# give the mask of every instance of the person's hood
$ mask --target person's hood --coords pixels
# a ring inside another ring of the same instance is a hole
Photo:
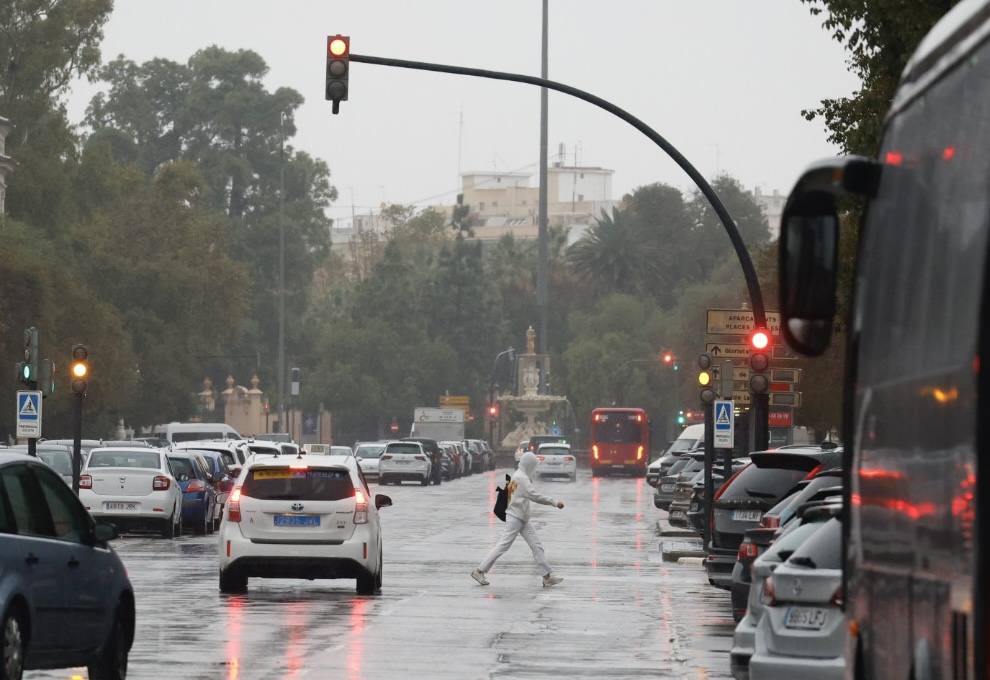
[[[519,463],[519,469],[523,471],[528,477],[532,478],[534,472],[535,472],[538,462],[537,456],[532,451],[526,451],[521,457]]]

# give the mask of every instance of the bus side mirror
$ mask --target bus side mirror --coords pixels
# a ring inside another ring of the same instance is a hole
[[[872,160],[855,157],[828,159],[813,166],[802,175],[789,196],[782,216],[779,249],[779,281],[782,322],[781,331],[789,346],[806,356],[818,356],[826,350],[830,343],[836,311],[840,217],[837,202],[840,197],[851,194],[872,197],[879,182],[880,166]]]

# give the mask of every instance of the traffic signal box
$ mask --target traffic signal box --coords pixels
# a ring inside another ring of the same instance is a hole
[[[338,35],[328,36],[327,50],[326,89],[325,98],[332,102],[332,114],[339,114],[339,102],[348,100],[349,54],[349,36]]]
[[[70,367],[71,383],[73,392],[84,396],[87,391],[88,387],[88,380],[90,376],[90,370],[87,347],[81,344],[77,344],[72,346],[72,359]]]

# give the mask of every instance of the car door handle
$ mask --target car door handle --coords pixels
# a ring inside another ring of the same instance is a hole
[[[38,564],[39,558],[32,553],[28,553],[25,559],[25,562],[30,565]]]
[[[80,561],[73,556],[74,557],[71,557],[67,564],[70,568],[74,568],[79,566],[80,565]]]

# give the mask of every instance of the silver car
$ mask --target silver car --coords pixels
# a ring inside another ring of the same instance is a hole
[[[847,630],[842,609],[842,586],[841,553],[842,527],[838,518],[833,518],[809,538],[770,576],[763,581],[762,594],[765,611],[756,629],[753,655],[750,660],[750,675],[753,680],[791,680],[796,677],[806,680],[842,680],[845,670],[844,650]]]
[[[363,475],[367,478],[372,479],[377,479],[379,475],[379,466],[380,458],[385,448],[385,442],[359,442],[355,444],[354,455]]]

